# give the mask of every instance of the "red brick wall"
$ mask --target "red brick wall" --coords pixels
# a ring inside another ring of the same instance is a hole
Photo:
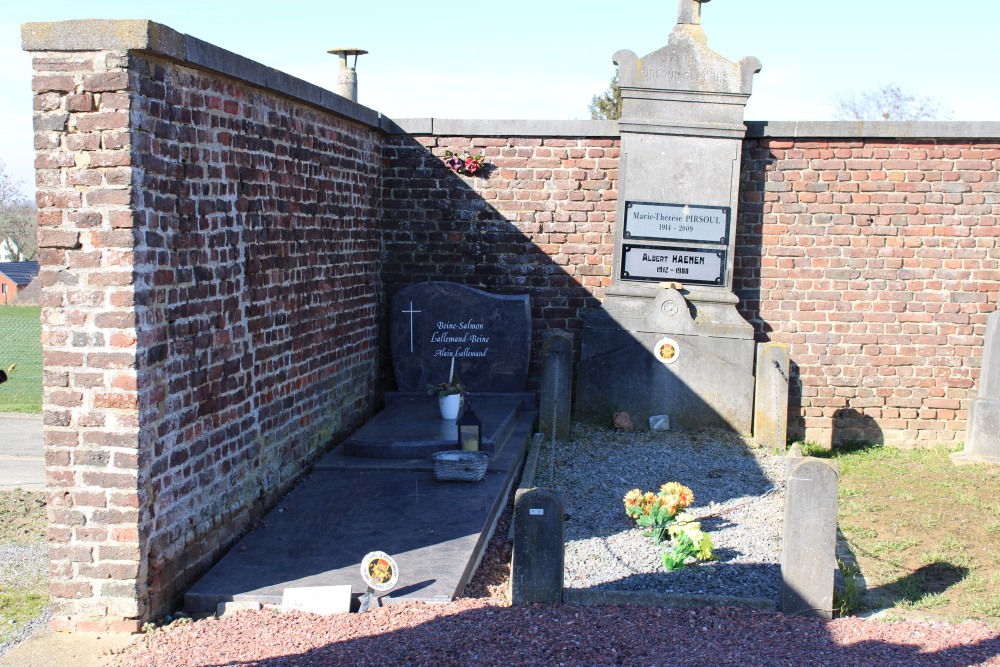
[[[45,431],[52,567],[53,627],[82,629],[130,629],[161,614],[332,440],[353,429],[373,409],[377,386],[377,319],[380,294],[378,213],[379,135],[372,129],[226,78],[133,53],[74,52],[35,54],[34,67],[45,377]]]
[[[499,293],[530,294],[534,333],[532,376],[537,376],[537,356],[545,331],[560,329],[579,335],[585,310],[599,305],[611,274],[617,194],[619,141],[614,138],[454,137],[413,137],[396,135],[386,138],[383,195],[385,234],[385,260],[383,278],[388,296],[410,283],[431,280],[448,280]],[[460,176],[442,165],[447,150],[485,155],[490,168],[486,178]],[[391,386],[392,372],[383,373]]]
[[[498,292],[531,295],[536,355],[545,332],[563,328],[579,338],[586,310],[599,306],[610,283],[618,177],[618,139],[581,133],[580,137],[466,134],[381,135],[376,114],[202,43],[193,49],[199,68],[179,64],[187,38],[147,24],[136,47],[90,52],[71,45],[33,53],[36,166],[42,294],[45,441],[52,568],[53,627],[85,630],[130,629],[159,614],[277,497],[328,443],[353,429],[375,406],[386,297],[412,281],[450,280]],[[759,339],[788,342],[792,357],[791,434],[822,442],[860,437],[905,445],[962,440],[970,394],[978,377],[986,315],[997,308],[1000,143],[960,140],[750,139],[745,143],[734,285]],[[487,178],[458,177],[441,164],[445,151],[484,153],[491,168]],[[309,104],[214,73],[209,61],[240,71]],[[133,39],[133,21],[107,39]],[[41,30],[38,44],[63,34]],[[160,48],[176,62],[152,56]]]
[[[797,140],[765,139],[745,142],[735,285],[743,312],[762,338],[789,343],[794,366],[790,434],[822,442],[857,439],[882,440],[903,446],[939,443],[955,445],[962,440],[972,388],[978,376],[987,314],[996,310],[1000,283],[1000,183],[1000,143],[971,140]]]
[[[963,437],[970,392],[977,377],[987,314],[996,309],[1000,277],[997,216],[1000,212],[1000,144],[966,140],[747,140],[744,154],[734,282],[743,315],[755,326],[758,340],[789,342],[793,365],[789,435],[825,443],[862,438],[906,446],[940,443],[956,446]],[[388,293],[417,280],[451,280],[495,291],[531,294],[537,353],[545,330],[563,328],[574,334],[578,351],[583,314],[603,300],[603,287],[610,282],[617,189],[618,140],[490,137],[394,137],[387,140],[384,191],[386,230],[384,279]],[[440,164],[445,150],[462,151],[484,152],[496,169],[486,179],[455,176]]]

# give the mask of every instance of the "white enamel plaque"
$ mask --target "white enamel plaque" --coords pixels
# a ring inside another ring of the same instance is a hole
[[[683,283],[709,285],[722,285],[725,265],[725,250],[711,250],[622,244],[622,280],[660,281],[677,281]]]
[[[729,208],[660,203],[638,202],[627,201],[625,205],[625,223],[623,233],[625,239],[669,240],[728,244]]]

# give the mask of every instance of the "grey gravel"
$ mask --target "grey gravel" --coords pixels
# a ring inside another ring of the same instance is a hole
[[[23,585],[27,582],[47,579],[49,572],[49,559],[47,542],[30,542],[26,543],[0,543],[0,590],[16,585]],[[47,607],[44,612],[27,623],[16,629],[15,633],[6,642],[0,642],[0,656],[4,655],[16,645],[40,631],[47,629],[50,618],[50,611]]]
[[[543,443],[535,485],[563,490],[567,503],[565,588],[595,591],[635,591],[691,596],[706,596],[777,602],[780,588],[780,558],[783,511],[782,456],[754,447],[750,441],[725,431],[628,433],[576,425],[570,442]],[[631,488],[654,491],[667,481],[677,481],[691,488],[696,498],[690,511],[702,521],[702,528],[711,532],[717,561],[694,564],[669,574],[662,569],[661,556],[664,546],[655,546],[624,512],[623,497]]]

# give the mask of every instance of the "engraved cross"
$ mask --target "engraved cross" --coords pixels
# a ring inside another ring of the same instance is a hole
[[[678,24],[700,24],[701,12],[701,4],[711,0],[679,0],[679,5]]]
[[[413,353],[413,315],[422,312],[414,309],[411,301],[409,306],[409,310],[400,311],[405,314],[409,314],[410,318],[410,352]]]

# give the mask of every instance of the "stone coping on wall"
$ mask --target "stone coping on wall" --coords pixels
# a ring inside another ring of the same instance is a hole
[[[928,121],[904,122],[812,121],[747,121],[747,138],[826,139],[993,139],[1000,138],[1000,121]],[[392,134],[408,134],[425,136],[574,137],[620,137],[617,121],[571,120],[507,120],[408,118],[385,122],[382,127]]]
[[[328,111],[364,125],[387,131],[386,123],[392,123],[378,112],[316,85],[186,34],[180,33],[167,26],[145,19],[85,19],[54,22],[26,23],[22,25],[22,50],[35,52],[56,51],[135,51],[147,53],[202,70],[210,70]]]
[[[402,134],[440,136],[547,137],[601,137],[616,138],[620,136],[617,121],[573,120],[529,120],[473,119],[408,118],[396,120],[384,126],[390,134]]]
[[[747,138],[819,138],[842,139],[846,138],[871,139],[1000,139],[1000,121],[912,121],[896,122],[874,121],[747,121]]]

